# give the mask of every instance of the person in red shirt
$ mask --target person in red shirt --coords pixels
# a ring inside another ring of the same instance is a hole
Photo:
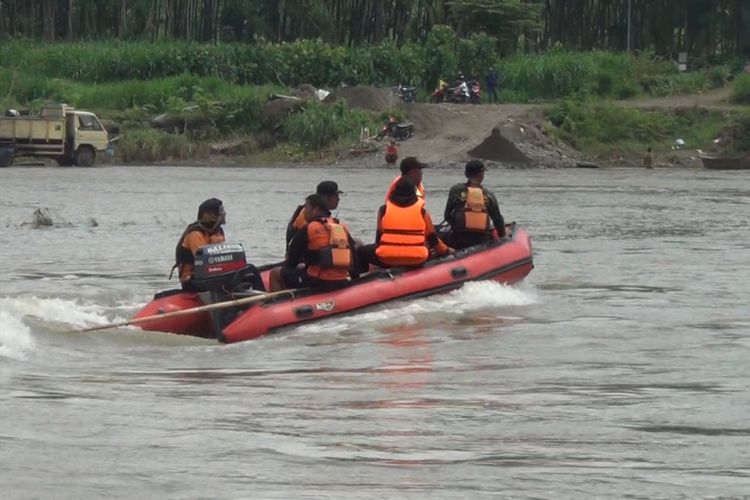
[[[397,160],[399,151],[398,146],[395,140],[390,140],[389,144],[385,148],[385,161],[390,164],[394,164]]]

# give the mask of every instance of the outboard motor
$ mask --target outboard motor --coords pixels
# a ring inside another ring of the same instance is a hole
[[[248,273],[253,273],[247,268],[246,255],[244,249],[240,243],[217,243],[200,247],[195,253],[193,275],[192,281],[197,288],[205,291],[198,293],[205,304],[213,304],[219,302],[226,301],[228,297],[235,298],[260,293],[252,291]],[[224,326],[234,320],[240,309],[235,306],[210,312],[215,337],[219,335]]]
[[[235,289],[247,265],[245,251],[241,244],[233,243],[219,243],[202,246],[196,252],[194,258],[193,281],[197,288],[208,291],[230,293]]]

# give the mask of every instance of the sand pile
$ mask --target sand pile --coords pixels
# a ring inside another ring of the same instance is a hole
[[[471,157],[508,164],[517,165],[527,165],[533,162],[511,142],[503,136],[499,128],[495,127],[490,135],[476,147],[467,152]]]
[[[392,93],[389,89],[380,88],[369,86],[354,86],[334,89],[331,93],[325,100],[326,103],[334,102],[341,99],[347,102],[348,106],[352,108],[376,112],[381,112],[386,111],[398,104],[397,98]]]

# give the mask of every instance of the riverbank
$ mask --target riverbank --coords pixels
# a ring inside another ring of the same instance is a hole
[[[352,109],[375,116],[385,116],[392,113],[414,124],[414,136],[398,143],[400,157],[413,156],[436,166],[458,165],[472,158],[480,158],[495,166],[509,168],[591,168],[613,166],[641,167],[647,147],[653,147],[653,167],[699,168],[701,164],[698,151],[709,152],[720,148],[713,140],[729,132],[740,137],[750,114],[749,107],[730,103],[730,86],[699,94],[603,102],[561,100],[544,104],[484,104],[480,105],[403,103],[388,90],[374,87],[353,87],[339,92],[339,99]],[[205,144],[202,155],[189,158],[169,158],[159,161],[122,161],[121,157],[112,160],[120,164],[153,164],[202,166],[341,165],[363,168],[383,166],[384,141],[342,139],[325,148],[308,152],[283,143],[263,150],[253,146],[243,150],[243,145],[254,142],[252,136]]]
[[[550,51],[542,54],[520,54],[504,58],[480,51],[464,54],[462,68],[481,76],[493,63],[503,76],[498,95],[502,104],[490,105],[484,88],[481,105],[426,104],[436,75],[455,75],[457,60],[446,67],[423,57],[430,43],[411,52],[402,46],[392,53],[401,63],[382,57],[382,46],[343,52],[320,42],[301,42],[289,45],[264,45],[266,54],[258,46],[114,43],[57,44],[46,48],[15,42],[0,47],[0,106],[33,113],[43,104],[64,102],[97,114],[117,139],[113,161],[119,164],[260,165],[350,164],[362,167],[382,165],[384,144],[370,139],[390,116],[413,123],[414,136],[400,143],[400,156],[415,156],[434,164],[454,164],[475,157],[509,167],[549,167],[639,165],[648,147],[653,148],[655,165],[695,165],[698,149],[750,150],[750,114],[748,107],[729,103],[730,88],[745,78],[745,97],[750,96],[750,76],[736,76],[738,66],[730,61],[680,73],[670,61],[646,55],[636,56],[623,53]],[[381,81],[413,81],[417,86],[417,103],[403,103],[388,87],[370,84]],[[321,65],[295,63],[312,58],[326,54],[337,71],[322,71]],[[730,138],[717,146],[713,141],[718,137]]]

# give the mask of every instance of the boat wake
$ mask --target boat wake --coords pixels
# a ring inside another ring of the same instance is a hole
[[[64,325],[64,329],[79,328],[91,325],[126,319],[128,311],[132,310],[131,306],[123,307],[123,311],[112,319],[113,308],[95,304],[83,304],[77,300],[57,298],[39,298],[34,296],[0,297],[0,357],[23,360],[35,349],[34,334],[37,330],[51,329],[59,329],[56,325]]]
[[[531,284],[523,283],[512,287],[492,281],[467,282],[461,289],[445,294],[432,296],[408,302],[396,302],[385,305],[374,311],[340,317],[300,326],[292,330],[295,333],[308,334],[318,332],[339,333],[351,330],[392,328],[401,325],[421,325],[447,322],[475,313],[492,312],[492,317],[501,322],[520,318],[506,316],[509,308],[531,305],[540,301],[537,291]]]
[[[35,349],[35,344],[31,334],[30,328],[19,319],[10,313],[0,308],[0,358],[6,358],[18,360],[22,360],[26,359],[27,355]]]

